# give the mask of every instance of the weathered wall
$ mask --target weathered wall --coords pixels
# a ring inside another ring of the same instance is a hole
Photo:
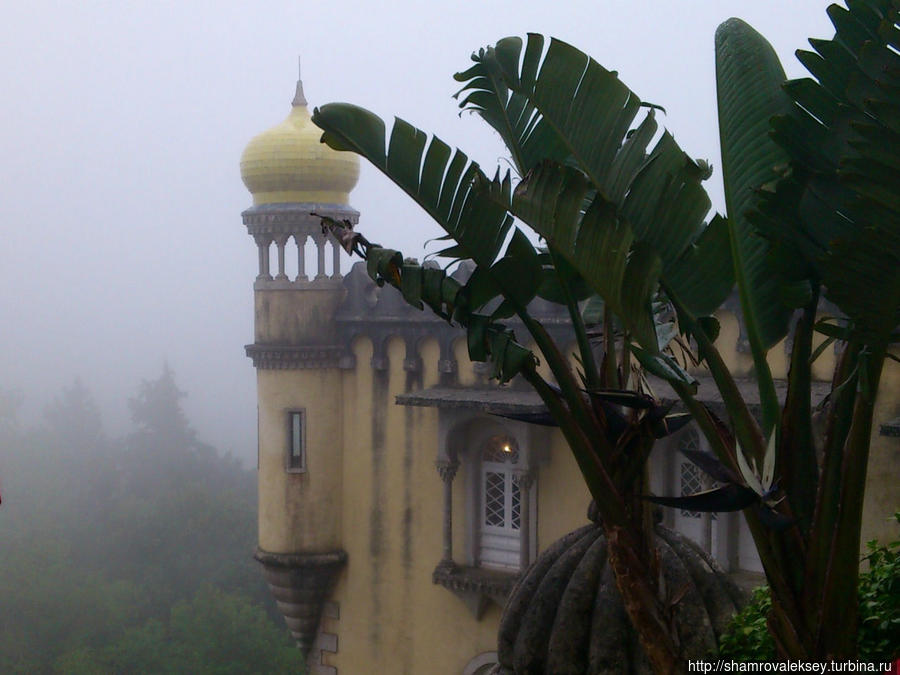
[[[255,343],[261,345],[293,345],[330,344],[335,341],[334,324],[330,321],[344,295],[344,290],[340,283],[328,281],[319,288],[305,288],[301,290],[288,286],[283,289],[274,288],[256,289],[255,294],[254,324],[255,328]]]
[[[443,411],[437,408],[395,405],[397,395],[437,386],[485,386],[485,377],[468,362],[464,338],[447,337],[444,323],[424,321],[397,298],[366,299],[368,284],[358,273],[347,288],[356,290],[347,297],[343,288],[256,289],[256,345],[273,351],[253,358],[273,360],[258,370],[260,450],[260,548],[273,552],[321,552],[345,549],[348,557],[321,623],[321,633],[337,636],[337,651],[322,654],[322,661],[344,673],[459,673],[476,654],[495,650],[500,608],[490,602],[478,618],[457,594],[432,582],[432,572],[443,556],[442,481],[436,469]],[[562,535],[585,522],[589,495],[564,439],[557,432],[542,430],[532,436],[542,444],[534,489],[536,549],[542,550]],[[897,417],[900,371],[894,362],[888,362],[878,403],[863,538],[892,534],[887,518],[900,504],[896,474],[900,441],[877,434],[882,424]],[[472,547],[471,509],[472,476],[461,466],[452,485],[453,559],[464,564]],[[720,312],[722,330],[718,342],[728,366],[741,378],[752,375],[752,364],[733,312]],[[286,473],[285,452],[288,443],[287,410],[306,409],[307,473]],[[783,378],[788,372],[784,345],[777,345],[769,354],[774,377]],[[816,378],[828,379],[834,362],[833,352],[827,349],[815,366]],[[299,353],[294,361],[279,361],[278,348],[287,345]],[[482,415],[473,410],[453,413],[456,420]],[[346,295],[347,301],[333,322],[337,305]]]
[[[882,427],[896,420],[900,414],[900,363],[887,359],[885,364],[874,413],[872,443],[870,447],[870,453],[861,538],[863,544],[874,537],[884,544],[898,539],[897,524],[892,515],[900,509],[900,437],[882,434]]]
[[[405,347],[401,339],[390,340],[387,351],[389,366],[384,372],[368,367],[374,350],[367,338],[354,342],[357,369],[344,372],[342,384],[343,420],[345,449],[343,470],[344,500],[342,532],[349,560],[332,598],[340,604],[340,619],[324,619],[323,631],[338,634],[339,652],[324,659],[341,673],[387,672],[394,673],[459,673],[477,653],[495,650],[500,609],[492,603],[478,620],[456,595],[432,582],[431,573],[442,557],[442,483],[434,465],[438,440],[438,413],[437,409],[393,405],[396,394],[437,385],[439,349],[433,340],[421,346],[422,372],[403,371]],[[538,479],[538,546],[543,549],[554,539],[586,521],[587,493],[565,446],[558,437],[553,440],[548,462],[540,467]],[[465,547],[465,499],[467,486],[461,469],[454,483],[454,556],[461,561]],[[476,380],[470,363],[459,361],[459,379],[468,383]]]
[[[340,470],[343,444],[341,420],[339,416],[341,382],[338,370],[284,370],[258,369],[257,374],[259,429],[259,545],[264,551],[282,553],[328,552],[341,548],[342,476]],[[288,473],[285,468],[288,439],[287,410],[306,409],[306,437],[307,471],[303,473]]]

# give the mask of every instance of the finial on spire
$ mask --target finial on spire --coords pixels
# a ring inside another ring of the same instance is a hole
[[[304,94],[301,76],[302,76],[301,69],[301,59],[298,55],[298,78],[296,86],[296,90],[294,98],[291,105],[295,107],[300,106],[307,106],[307,101]]]

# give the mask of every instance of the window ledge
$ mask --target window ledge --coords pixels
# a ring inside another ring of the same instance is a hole
[[[434,584],[443,586],[452,592],[463,601],[477,619],[481,618],[491,601],[503,609],[512,589],[519,577],[519,572],[494,570],[476,567],[462,566],[443,561],[435,569],[432,576]]]
[[[899,417],[881,425],[880,429],[880,433],[882,436],[893,437],[900,437],[900,417]]]

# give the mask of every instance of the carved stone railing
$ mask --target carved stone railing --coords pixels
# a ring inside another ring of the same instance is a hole
[[[360,214],[349,206],[337,204],[286,203],[254,206],[242,213],[243,221],[258,247],[258,274],[256,280],[256,288],[307,288],[311,285],[325,285],[341,279],[340,268],[341,247],[332,235],[323,233],[320,219],[312,213],[356,224]],[[316,257],[314,269],[307,269],[306,250],[307,240],[315,243]],[[288,255],[297,256],[297,275],[292,280],[286,273],[286,260]],[[273,243],[277,253],[277,270],[270,269],[270,251]],[[332,259],[332,274],[326,274],[326,258],[330,255]]]

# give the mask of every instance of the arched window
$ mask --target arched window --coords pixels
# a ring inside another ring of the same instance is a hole
[[[507,569],[516,569],[520,566],[522,539],[520,535],[522,516],[521,488],[517,477],[520,454],[516,440],[510,436],[497,434],[488,438],[481,452],[480,485],[481,516],[478,558],[482,565]]]
[[[462,675],[487,675],[498,663],[496,651],[480,653],[468,662],[462,671]]]

